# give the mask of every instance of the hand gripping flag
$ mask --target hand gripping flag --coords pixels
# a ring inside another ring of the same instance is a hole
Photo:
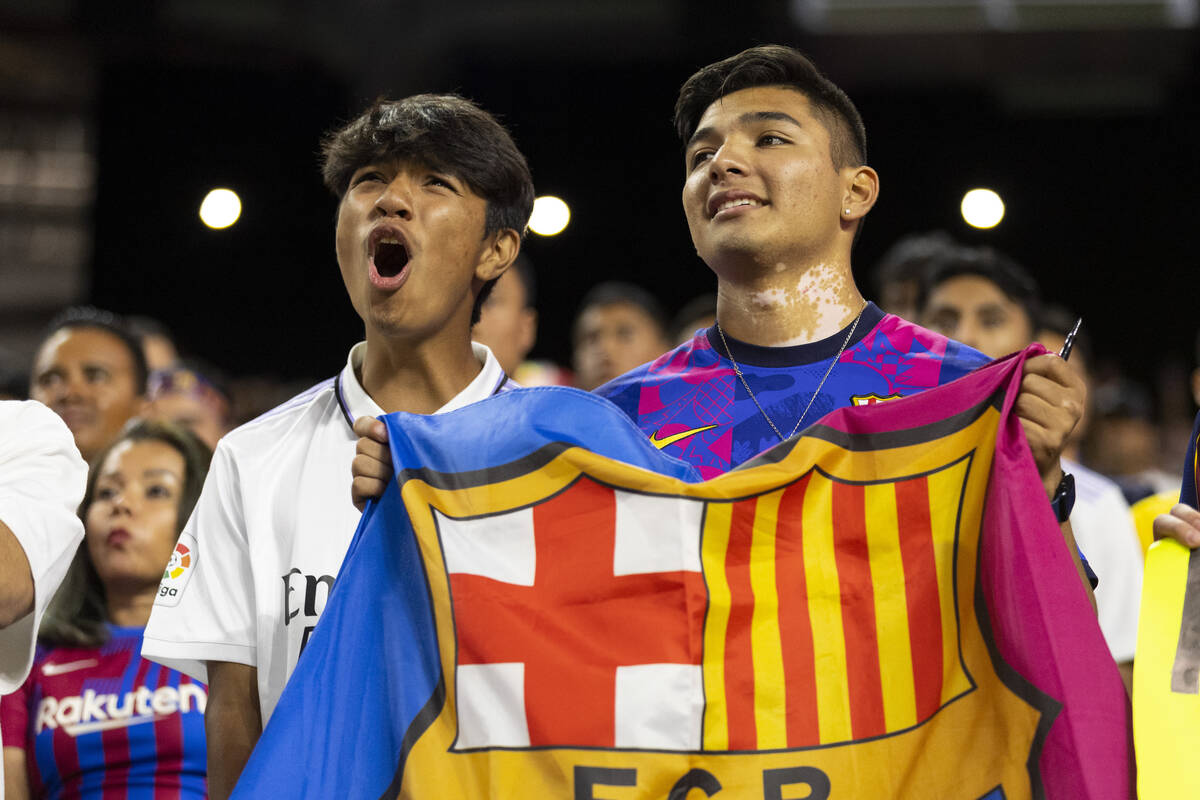
[[[1128,798],[1131,784],[1129,713],[1125,694],[1012,412],[1025,355],[1020,354],[920,396],[836,412],[737,471],[701,483],[692,468],[657,451],[620,413],[599,398],[559,387],[510,392],[446,415],[386,417],[397,478],[380,502],[366,512],[321,619],[238,785],[235,797],[374,798],[854,798]]]

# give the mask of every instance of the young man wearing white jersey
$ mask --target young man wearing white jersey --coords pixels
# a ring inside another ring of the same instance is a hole
[[[454,95],[418,95],[394,102],[379,102],[324,141],[322,177],[339,199],[335,242],[338,261],[350,300],[365,325],[366,339],[353,348],[341,373],[227,435],[218,446],[206,484],[167,573],[144,639],[143,655],[209,682],[208,723],[210,796],[221,799],[229,795],[323,608],[360,516],[350,501],[349,466],[355,452],[354,419],[395,411],[429,414],[450,411],[505,389],[508,379],[488,349],[470,342],[470,329],[492,284],[514,262],[532,206],[533,188],[526,162],[501,124],[472,103]]]

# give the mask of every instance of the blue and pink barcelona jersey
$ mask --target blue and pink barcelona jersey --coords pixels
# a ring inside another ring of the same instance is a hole
[[[39,644],[30,676],[18,690],[0,701],[4,746],[24,749],[33,798],[95,798],[99,800],[188,800],[206,798],[206,750],[203,714],[207,698],[206,686],[185,675],[141,658],[143,628],[109,626],[111,638],[99,648],[46,647]]]
[[[903,397],[955,380],[990,360],[973,349],[867,304],[848,344],[817,394],[812,396],[849,333],[850,326],[824,340],[791,347],[759,347],[726,336],[730,350],[758,402],[785,437],[789,434],[812,399],[801,429],[835,409]],[[738,377],[715,327],[699,331],[690,341],[595,390],[621,408],[664,452],[695,465],[706,480],[738,466],[781,441]]]

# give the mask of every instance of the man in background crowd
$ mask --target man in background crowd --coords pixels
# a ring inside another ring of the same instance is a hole
[[[879,297],[879,305],[884,311],[906,319],[917,320],[919,313],[919,301],[922,294],[924,279],[930,260],[956,245],[953,240],[945,231],[936,231],[929,233],[913,234],[903,237],[890,247],[876,265],[871,275]]]
[[[991,249],[947,246],[928,260],[921,319],[930,328],[975,347],[991,358],[999,358],[1026,347],[1040,331],[1042,343],[1058,349],[1075,319],[1056,316],[1043,320],[1039,289],[1031,276],[1018,263]],[[1064,445],[1063,468],[1074,477],[1076,501],[1070,517],[1076,541],[1101,580],[1095,590],[1100,626],[1128,688],[1131,684],[1142,579],[1142,555],[1129,507],[1116,484],[1072,459],[1086,423],[1084,415]],[[1086,339],[1077,339],[1069,364],[1082,381],[1087,381],[1086,363],[1090,357]]]
[[[532,263],[523,255],[519,255],[513,266],[499,278],[481,308],[479,321],[472,327],[472,339],[489,347],[506,373],[513,377],[533,346],[537,337],[536,282]]]
[[[192,361],[184,361],[150,374],[144,418],[174,423],[191,431],[211,449],[215,449],[218,440],[233,427],[232,413],[233,401],[226,383],[218,375],[215,368]]]
[[[576,317],[573,330],[573,366],[578,388],[591,390],[636,367],[655,358],[669,347],[666,332],[666,318],[659,303],[649,292],[632,284],[617,282],[605,282],[594,287],[584,297]]]

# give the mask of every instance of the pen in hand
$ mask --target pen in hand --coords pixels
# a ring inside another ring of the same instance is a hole
[[[1076,337],[1080,329],[1083,318],[1079,317],[1070,332],[1066,336],[1062,347],[1058,355],[1064,360],[1068,359],[1072,350]]]

